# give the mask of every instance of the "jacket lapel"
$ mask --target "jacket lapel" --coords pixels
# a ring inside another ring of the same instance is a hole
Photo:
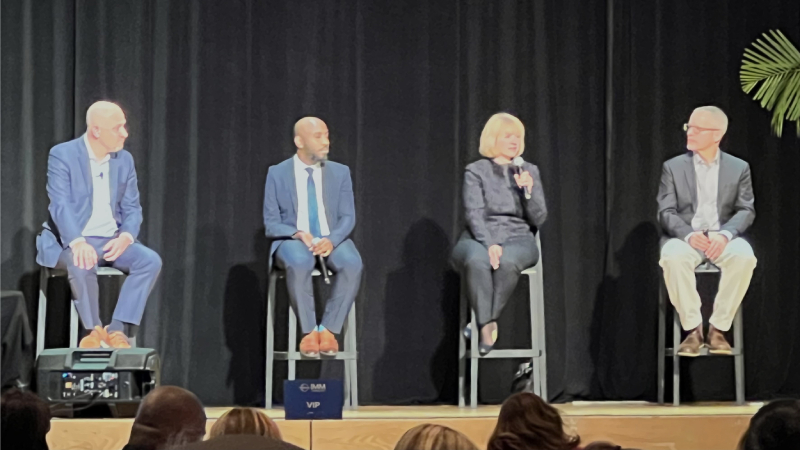
[[[290,163],[287,165],[287,169],[288,173],[285,174],[286,178],[287,187],[291,197],[294,209],[295,215],[295,222],[297,219],[298,211],[297,187],[296,183],[295,168],[295,163],[294,159],[290,159]]]
[[[79,152],[78,158],[86,189],[89,194],[90,202],[93,197],[93,187],[90,164],[88,153],[89,150],[86,147],[84,138],[82,135],[79,139],[78,148]]]
[[[726,185],[726,181],[730,175],[730,167],[727,162],[726,154],[720,150],[719,162],[719,166],[717,196],[717,211],[719,216],[721,217],[721,209],[723,197],[723,189]]]
[[[112,206],[112,212],[116,212],[117,195],[118,189],[120,162],[117,157],[117,153],[112,153],[109,162],[109,174],[110,196],[110,202]]]
[[[323,204],[325,209],[326,219],[328,224],[329,230],[333,225],[331,219],[331,212],[329,206],[331,204],[330,197],[332,190],[333,178],[329,172],[327,166],[323,163],[321,167],[321,174],[323,189]]]
[[[689,188],[692,201],[693,209],[695,212],[697,209],[697,194],[696,179],[696,175],[693,158],[693,155],[688,155],[686,159],[686,166],[684,171]]]

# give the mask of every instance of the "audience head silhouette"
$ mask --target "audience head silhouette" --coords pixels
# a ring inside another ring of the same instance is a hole
[[[214,438],[222,435],[237,435],[242,434],[263,436],[278,440],[283,439],[277,425],[264,413],[253,408],[241,408],[237,407],[223,414],[215,423],[210,431],[210,438]]]
[[[466,436],[459,432],[448,427],[434,424],[423,424],[408,430],[401,438],[395,446],[395,450],[478,450],[476,446]]]
[[[49,448],[46,440],[46,436],[50,429],[51,414],[47,404],[35,394],[12,389],[3,394],[0,407],[2,418],[2,428],[0,447],[7,449],[14,449],[45,450]]]
[[[149,393],[143,400],[136,415],[128,444],[123,450],[161,450],[201,440],[205,434],[206,416],[200,400],[192,393],[182,388],[174,386],[161,386]]]
[[[571,437],[564,432],[562,420],[558,410],[546,403],[539,397],[531,393],[522,392],[513,395],[503,402],[496,427],[489,441],[488,450],[525,450],[529,449],[546,450],[571,450],[577,448],[580,442],[579,436]]]
[[[302,448],[283,441],[263,436],[243,434],[230,434],[210,438],[209,440],[196,442],[182,447],[176,447],[175,450],[275,450],[303,450]]]
[[[608,442],[594,442],[582,448],[585,450],[623,450],[622,447]]]
[[[779,450],[800,449],[800,400],[792,399],[774,401],[761,408],[751,419],[749,429],[744,433],[739,446],[739,450]]]

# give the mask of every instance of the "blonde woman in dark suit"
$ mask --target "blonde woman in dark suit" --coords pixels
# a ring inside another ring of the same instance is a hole
[[[462,234],[452,253],[452,265],[466,278],[467,296],[476,315],[480,334],[479,352],[484,355],[491,350],[497,338],[497,320],[517,284],[521,271],[537,263],[539,256],[534,233],[547,217],[547,211],[538,166],[523,161],[521,166],[512,163],[524,152],[524,127],[519,119],[507,113],[499,113],[492,116],[484,127],[480,140],[480,153],[484,158],[468,165],[466,169],[463,192],[467,228]],[[468,325],[464,332],[469,339],[471,331]]]

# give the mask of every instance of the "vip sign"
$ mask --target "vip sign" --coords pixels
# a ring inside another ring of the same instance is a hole
[[[286,419],[341,419],[344,400],[342,380],[286,380],[284,384],[284,400]]]

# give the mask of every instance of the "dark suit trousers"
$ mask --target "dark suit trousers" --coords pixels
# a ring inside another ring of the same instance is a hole
[[[302,241],[292,239],[282,242],[274,253],[277,266],[286,271],[287,286],[290,299],[298,317],[303,334],[311,333],[317,325],[313,293],[312,274],[318,260]],[[351,240],[347,239],[334,249],[326,259],[327,266],[334,274],[331,298],[327,300],[323,317],[320,325],[334,333],[340,333],[347,315],[354,301],[360,285],[363,264],[359,253]]]
[[[13,291],[2,291],[2,329],[2,360],[2,388],[11,387],[18,383],[28,385],[31,380],[33,365],[33,344],[34,338],[29,324],[23,292]]]
[[[482,326],[499,318],[504,307],[515,289],[522,271],[536,264],[539,258],[539,253],[534,237],[511,239],[502,245],[503,250],[498,270],[493,270],[491,266],[487,247],[473,239],[463,236],[454,247],[452,257],[452,264],[462,277],[466,277],[467,294],[471,307],[475,310],[478,324]]]
[[[87,237],[86,242],[93,246],[97,253],[99,266],[112,266],[128,275],[122,286],[117,304],[113,314],[113,319],[139,326],[148,297],[162,268],[162,260],[157,253],[138,242],[132,244],[113,262],[105,261],[103,247],[113,238],[95,237]],[[99,292],[97,276],[97,265],[88,270],[82,269],[74,265],[72,249],[68,248],[61,252],[56,268],[67,270],[74,301],[84,327],[89,330],[96,326],[102,326],[99,310]]]

